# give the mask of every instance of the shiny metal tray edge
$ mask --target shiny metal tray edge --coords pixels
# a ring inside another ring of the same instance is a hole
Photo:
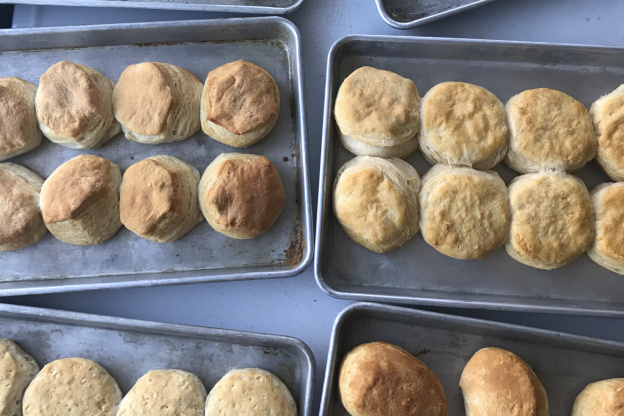
[[[0,316],[25,321],[32,320],[76,327],[83,327],[116,330],[123,334],[126,331],[141,332],[168,337],[191,337],[227,343],[279,349],[285,347],[296,351],[303,358],[300,362],[305,369],[306,373],[302,379],[304,383],[298,387],[301,394],[298,404],[299,414],[303,416],[311,416],[312,410],[313,391],[315,376],[315,359],[311,350],[304,342],[294,337],[206,327],[139,320],[74,312],[0,303]],[[4,331],[0,327],[0,339]],[[274,354],[265,351],[265,355]],[[206,386],[208,390],[213,386]]]

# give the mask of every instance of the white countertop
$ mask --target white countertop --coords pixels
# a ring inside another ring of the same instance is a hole
[[[394,30],[383,22],[373,0],[305,0],[300,10],[286,17],[297,25],[302,35],[303,67],[305,76],[312,189],[312,199],[316,201],[317,195],[326,61],[330,45],[347,34],[411,35],[438,36],[603,45],[624,47],[624,3],[620,0],[499,0],[474,10],[407,31]],[[332,324],[337,313],[350,302],[330,298],[317,287],[311,266],[302,275],[287,279],[117,290],[3,298],[3,302],[149,320],[180,323],[294,336],[308,344],[314,353],[317,365],[314,411],[317,414]],[[236,16],[210,13],[123,9],[100,9],[16,5],[14,16],[14,27],[61,26],[86,24],[195,19]],[[624,320],[437,308],[438,311],[507,322],[619,341],[624,341]]]

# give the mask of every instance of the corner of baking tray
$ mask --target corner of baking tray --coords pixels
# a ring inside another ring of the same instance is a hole
[[[376,0],[377,9],[383,21],[392,27],[399,29],[409,29],[420,24],[422,24],[417,21],[413,22],[402,23],[397,21],[390,17],[390,15],[382,0]]]
[[[298,10],[301,6],[304,0],[298,0],[296,3],[288,7],[284,8],[277,13],[281,15],[285,14],[289,14],[294,12]],[[313,1],[315,0],[310,0]]]

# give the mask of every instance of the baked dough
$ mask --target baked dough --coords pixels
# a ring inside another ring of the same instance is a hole
[[[512,218],[509,239],[505,246],[509,255],[516,260],[532,267],[548,270],[561,267],[574,260],[589,248],[594,238],[595,230],[593,210],[588,192],[583,182],[576,177],[559,171],[547,171],[518,176],[510,184],[508,188]]]
[[[25,392],[23,406],[23,416],[55,416],[78,415],[101,416],[115,416],[122,395],[117,383],[105,369],[92,360],[80,358],[66,358],[53,361],[45,366],[37,375]]]
[[[343,359],[338,376],[338,389],[343,406],[351,416],[447,416],[447,404],[445,392],[439,380],[427,365],[398,346],[382,342],[373,342],[360,345],[349,352]]]
[[[42,239],[45,234],[46,230],[38,205],[40,192],[44,180],[34,172],[22,166],[7,162],[0,164],[0,252],[16,250],[35,243]]]
[[[509,234],[510,214],[506,184],[494,171],[479,171],[465,167],[454,167],[443,165],[434,165],[423,178],[420,196],[420,227],[423,237],[427,243],[443,254],[458,259],[479,259],[499,249],[505,242]]]
[[[31,83],[16,77],[0,78],[0,118],[1,122],[0,127],[0,162],[32,150],[40,144],[42,139],[42,134],[38,126],[35,110],[35,99],[37,87]]]
[[[274,127],[278,119],[280,107],[280,94],[276,83],[269,73],[260,67],[244,60],[239,60],[219,67],[209,73],[206,79],[201,98],[201,124],[203,132],[214,139],[227,145],[239,148],[244,148],[250,146],[265,137]]]
[[[624,183],[608,183],[602,184],[592,190],[591,194],[591,198],[595,216],[596,226],[596,236],[588,252],[589,257],[598,264],[620,275],[624,275]]]
[[[124,173],[120,190],[120,219],[124,226],[141,237],[158,242],[170,242],[179,239],[189,231],[203,219],[199,206],[198,195],[198,186],[200,179],[200,174],[198,170],[189,164],[172,156],[160,155],[147,158],[130,166]]]
[[[289,390],[277,376],[265,370],[257,368],[234,369],[227,373],[213,388],[208,395],[205,408],[205,416],[237,416],[241,415],[250,416],[297,416],[297,406]]]
[[[180,67],[171,64],[155,62],[145,62],[128,66],[122,73],[113,92],[113,105],[115,118],[120,122],[127,139],[138,142],[148,144],[168,143],[183,140],[196,133],[200,127],[200,122],[198,118],[202,85],[195,75]]]
[[[571,416],[624,416],[624,378],[615,378],[595,382],[588,385],[585,388],[576,398],[571,414]]]
[[[431,164],[445,164],[466,166],[478,169],[490,169],[502,161],[507,151],[508,135],[504,105],[494,94],[482,87],[462,82],[445,82],[432,87],[423,98],[421,105],[421,128],[419,140],[422,153]]]
[[[80,155],[66,162],[53,171],[42,187],[40,197],[40,205],[46,227],[60,241],[76,245],[88,245],[101,243],[111,238],[121,226],[119,208],[119,189],[121,181],[121,173],[119,168],[116,164],[98,156],[88,155]]]
[[[597,143],[588,111],[581,103],[563,92],[546,88],[525,91],[511,98],[506,105],[507,117],[510,129],[509,149],[505,162],[511,168],[521,173],[537,172],[545,168],[559,169],[572,172],[581,168],[596,155]]]
[[[5,416],[22,416],[22,401],[24,392],[32,380],[39,371],[39,367],[35,360],[18,346],[14,341],[7,339],[0,339],[0,415]]]
[[[76,149],[87,149],[99,147],[121,131],[120,125],[114,120],[112,102],[112,94],[115,84],[96,70],[86,66],[66,61],[62,61],[53,65],[41,75],[35,102],[38,121],[42,132],[50,140],[65,147]]]
[[[602,97],[593,103],[589,112],[592,118],[594,129],[598,142],[598,147],[596,160],[611,179],[615,181],[624,181],[624,84],[609,94]]]
[[[333,208],[334,214],[348,236],[358,244],[374,252],[384,253],[401,246],[417,233],[419,229],[418,193],[420,188],[420,179],[416,170],[406,162],[398,158],[384,159],[375,157],[359,156],[345,163],[338,172],[333,187]]]
[[[258,236],[268,230],[275,222],[281,213],[285,200],[285,193],[280,176],[270,160],[263,156],[250,154],[228,153],[223,153],[214,160],[206,169],[199,184],[199,198],[201,210],[211,227],[217,231],[229,237],[239,239],[250,239]]]
[[[549,416],[548,401],[545,390],[541,383],[529,365],[514,353],[500,348],[483,348],[475,353],[466,365],[461,375],[459,384],[462,390],[465,406],[466,416]]]
[[[405,158],[418,149],[418,134],[420,126],[420,116],[419,111],[420,99],[416,85],[412,81],[392,72],[364,66],[358,69],[346,78],[340,87],[336,99],[334,110],[335,119],[338,126],[340,139],[347,150],[359,156],[396,157]]]

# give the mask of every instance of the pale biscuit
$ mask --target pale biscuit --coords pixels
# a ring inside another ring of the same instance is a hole
[[[624,416],[624,378],[615,378],[611,379],[603,380],[588,384],[578,396],[575,400],[571,416]]]
[[[506,105],[507,118],[510,130],[509,148],[505,161],[508,166],[521,173],[537,172],[545,168],[550,168],[568,171],[577,171],[596,156],[597,143],[588,111],[581,103],[563,92],[546,88],[525,91],[511,98]]]
[[[120,132],[121,128],[113,115],[112,94],[115,84],[96,70],[86,66],[66,61],[62,61],[53,65],[41,75],[35,101],[37,116],[40,128],[44,135],[53,142],[72,149],[86,149],[99,147]]]
[[[512,218],[509,239],[505,246],[509,255],[516,260],[532,267],[548,270],[564,266],[575,259],[588,249],[592,243],[595,234],[594,215],[588,191],[582,181],[576,177],[559,171],[547,171],[518,176],[510,184],[508,189]]]
[[[40,144],[43,136],[39,128],[35,111],[35,99],[37,87],[31,83],[16,77],[0,78],[0,118],[1,122],[0,127],[0,162],[32,150]]]
[[[22,401],[24,393],[29,384],[39,371],[39,367],[35,360],[18,346],[14,341],[7,339],[0,339],[0,415],[5,416],[22,416]]]
[[[208,396],[205,407],[205,416],[237,416],[241,415],[250,416],[297,416],[297,406],[289,390],[277,376],[265,370],[257,368],[248,368],[231,370],[213,387]]]
[[[600,185],[592,190],[591,197],[596,223],[596,236],[592,245],[588,251],[589,257],[598,264],[620,275],[624,275],[624,183],[606,183]]]
[[[595,133],[597,137],[598,145],[596,160],[611,179],[615,181],[624,181],[624,83],[611,93],[602,97],[593,103],[589,112],[592,118]]]
[[[479,171],[465,167],[454,167],[443,165],[434,165],[423,178],[420,196],[420,230],[426,242],[440,252],[448,256],[459,259],[480,259],[500,248],[505,242],[508,236],[511,217],[506,186],[502,179],[494,171]]]
[[[417,233],[419,229],[418,195],[420,188],[420,179],[416,170],[406,162],[398,158],[386,159],[363,156],[359,156],[344,164],[337,173],[333,188],[333,208],[334,214],[347,235],[358,244],[372,251],[384,253],[401,246]]]

